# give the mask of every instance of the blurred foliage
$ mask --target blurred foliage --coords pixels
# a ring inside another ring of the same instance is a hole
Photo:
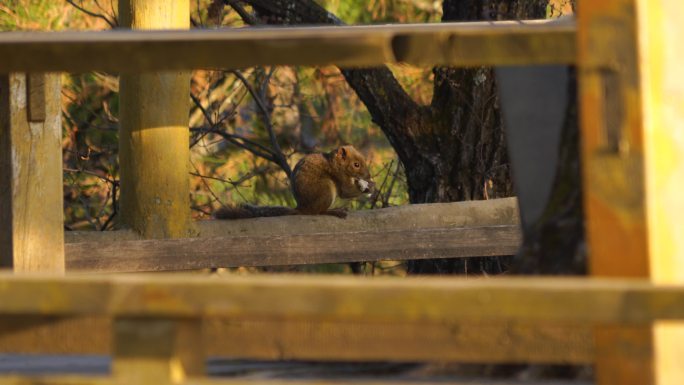
[[[329,11],[336,15],[347,24],[399,23],[414,23],[437,22],[440,20],[442,12],[441,1],[421,0],[324,0],[319,2]]]
[[[407,203],[405,180],[392,148],[335,66],[317,68],[301,67],[250,68],[241,70],[242,80],[229,71],[194,71],[190,90],[196,101],[190,111],[191,144],[191,194],[195,218],[206,218],[222,204],[248,202],[256,204],[294,205],[287,176],[281,167],[226,140],[225,135],[272,149],[267,128],[272,128],[291,168],[305,153],[330,150],[341,144],[351,143],[367,155],[376,182],[383,188],[375,201],[341,202],[353,209],[364,209]],[[115,228],[118,197],[118,77],[114,74],[87,73],[64,75],[62,93],[65,226],[69,229],[86,229],[103,230]],[[74,0],[62,2],[34,0],[10,0],[0,4],[0,30],[103,30],[117,24],[115,0]],[[439,21],[441,4],[433,1],[349,1],[329,0],[321,3],[350,24],[370,23]],[[217,6],[213,0],[191,1],[191,22],[194,28],[243,27],[246,23],[229,7]],[[396,65],[391,68],[399,80],[420,103],[428,103],[432,94],[431,70]],[[267,117],[259,107],[259,101],[268,109]]]
[[[76,29],[82,30],[105,29],[109,25],[100,17],[93,17],[85,13],[66,1],[44,0],[3,0],[0,4],[0,31],[23,30],[43,30],[48,31]],[[93,14],[98,14],[108,17],[112,17],[117,6],[116,1],[106,0],[72,0],[73,3]]]

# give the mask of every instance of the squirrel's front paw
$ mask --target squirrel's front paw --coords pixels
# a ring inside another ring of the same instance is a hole
[[[333,209],[326,211],[327,216],[328,215],[335,216],[343,219],[347,217],[348,213],[346,208],[335,208],[337,209]]]

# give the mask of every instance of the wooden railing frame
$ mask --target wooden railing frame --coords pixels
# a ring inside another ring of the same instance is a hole
[[[377,66],[392,62],[400,62],[418,65],[436,65],[472,66],[493,65],[572,64],[576,61],[574,20],[570,18],[562,20],[545,20],[358,26],[312,27],[268,27],[232,29],[180,31],[147,31],[67,32],[10,32],[0,34],[0,57],[6,58],[0,63],[0,73],[16,71],[48,72],[53,71],[84,71],[99,70],[129,73],[153,71],[207,68],[214,69],[232,69],[260,65],[305,65],[314,66],[331,64],[360,67]]]
[[[151,70],[230,67],[228,53],[215,54],[217,47],[234,49],[230,55],[250,57],[231,62],[233,66],[264,64],[307,64],[373,65],[395,60],[417,64],[474,65],[573,64],[579,65],[583,171],[592,274],[640,276],[655,284],[632,281],[615,287],[596,280],[580,280],[560,291],[539,282],[513,287],[498,280],[446,299],[433,285],[446,283],[436,280],[421,280],[422,291],[403,292],[410,283],[394,282],[386,287],[376,281],[326,288],[326,283],[314,286],[325,299],[311,304],[301,300],[303,279],[290,280],[267,302],[277,306],[251,307],[247,305],[258,296],[256,291],[231,288],[232,302],[208,299],[227,294],[218,288],[202,297],[202,314],[246,315],[240,311],[249,307],[255,316],[287,316],[283,303],[294,306],[299,317],[347,316],[351,319],[379,320],[395,317],[418,322],[478,316],[500,320],[578,321],[596,325],[596,360],[598,384],[680,384],[684,379],[684,369],[676,360],[683,345],[681,326],[655,320],[682,320],[682,289],[659,284],[681,281],[684,257],[681,237],[673,235],[683,228],[679,212],[684,171],[677,154],[684,153],[683,143],[672,136],[684,120],[681,109],[684,79],[666,60],[681,59],[681,52],[667,57],[662,42],[680,42],[683,28],[673,17],[684,10],[678,1],[609,0],[583,3],[579,10],[576,49],[574,24],[566,22],[516,26],[472,25],[424,27],[414,33],[388,27],[331,30],[317,29],[321,39],[289,36],[278,40],[273,34],[285,34],[286,29],[255,33],[253,41],[246,43],[249,31],[242,32],[242,43],[213,32],[196,34],[171,32],[53,35],[10,34],[0,37],[0,57],[11,58],[0,63],[0,72],[103,69]],[[118,302],[92,303],[100,312],[118,317],[114,326],[115,375],[119,380],[144,381],[144,376],[157,375],[179,383],[201,371],[201,351],[191,349],[186,342],[197,336],[197,318],[198,306],[174,297],[189,298],[204,285],[188,279],[168,288],[161,281],[146,287],[144,283],[118,282],[111,285],[88,281],[48,279],[22,283],[8,278],[0,287],[11,291],[16,283],[29,293],[42,283],[54,285],[37,296],[83,283],[81,290],[104,290],[103,295],[116,294]],[[111,47],[126,47],[124,35],[136,40],[129,49],[154,48],[151,61],[116,52],[125,59],[106,56]],[[79,294],[62,296],[55,307],[42,307],[40,312],[91,314],[86,305],[69,307]],[[191,42],[202,49],[181,65],[168,60],[172,47],[187,54],[192,52]],[[297,42],[313,53],[288,60],[292,48],[273,45]],[[33,311],[26,301],[10,300],[4,310],[19,314]],[[549,53],[550,42],[541,32],[555,33],[562,42],[559,54]],[[142,335],[140,330],[159,330],[155,340]],[[266,46],[272,55],[267,58],[254,54]],[[58,39],[65,39],[62,53],[53,50]],[[425,299],[426,303],[412,308],[410,299]],[[81,60],[85,52],[97,54],[93,61]],[[59,56],[67,51],[82,63]],[[360,294],[367,295],[363,309],[357,301]],[[521,57],[520,53],[533,53],[532,58]],[[621,349],[628,340],[631,350]],[[330,49],[332,39],[339,45]],[[601,173],[610,175],[607,183]]]

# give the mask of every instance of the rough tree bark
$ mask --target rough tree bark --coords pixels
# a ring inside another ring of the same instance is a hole
[[[411,203],[447,202],[505,197],[513,194],[503,126],[495,77],[491,68],[456,68],[434,67],[434,93],[430,105],[419,105],[404,90],[387,67],[370,69],[340,69],[346,79],[370,112],[372,119],[382,130],[395,150],[405,169]],[[501,20],[544,18],[548,0],[443,0],[443,21]],[[342,22],[312,0],[243,0],[254,8],[259,23],[272,24],[342,24]],[[495,274],[506,270],[509,259],[490,257],[455,260],[434,260],[410,261],[408,267],[410,273],[448,273]],[[533,270],[534,263],[527,263],[522,257],[525,271]],[[529,249],[522,256],[536,258]]]

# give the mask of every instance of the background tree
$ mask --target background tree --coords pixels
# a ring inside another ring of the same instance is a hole
[[[369,69],[341,69],[343,75],[370,112],[372,119],[382,130],[395,150],[405,170],[410,203],[447,202],[505,197],[513,195],[513,189],[495,76],[491,68],[461,68],[435,67],[433,96],[430,104],[419,104],[408,95],[387,66]],[[312,0],[224,0],[227,4],[235,8],[249,23],[284,24],[342,24],[341,20]],[[506,20],[543,18],[557,11],[551,8],[548,0],[490,0],[444,0],[442,21]],[[408,268],[409,273],[462,273],[491,274],[505,271],[510,260],[505,257],[465,259],[409,261]],[[518,260],[520,266],[519,271],[533,271],[540,264],[528,261],[537,257],[531,250],[538,250],[540,231],[537,236],[526,238],[526,243],[536,247],[526,247]],[[576,128],[569,119],[565,137],[572,139]],[[574,208],[578,208],[579,194],[569,198]],[[253,16],[240,6],[248,3],[254,11]],[[570,148],[565,154],[577,158],[576,148]]]

